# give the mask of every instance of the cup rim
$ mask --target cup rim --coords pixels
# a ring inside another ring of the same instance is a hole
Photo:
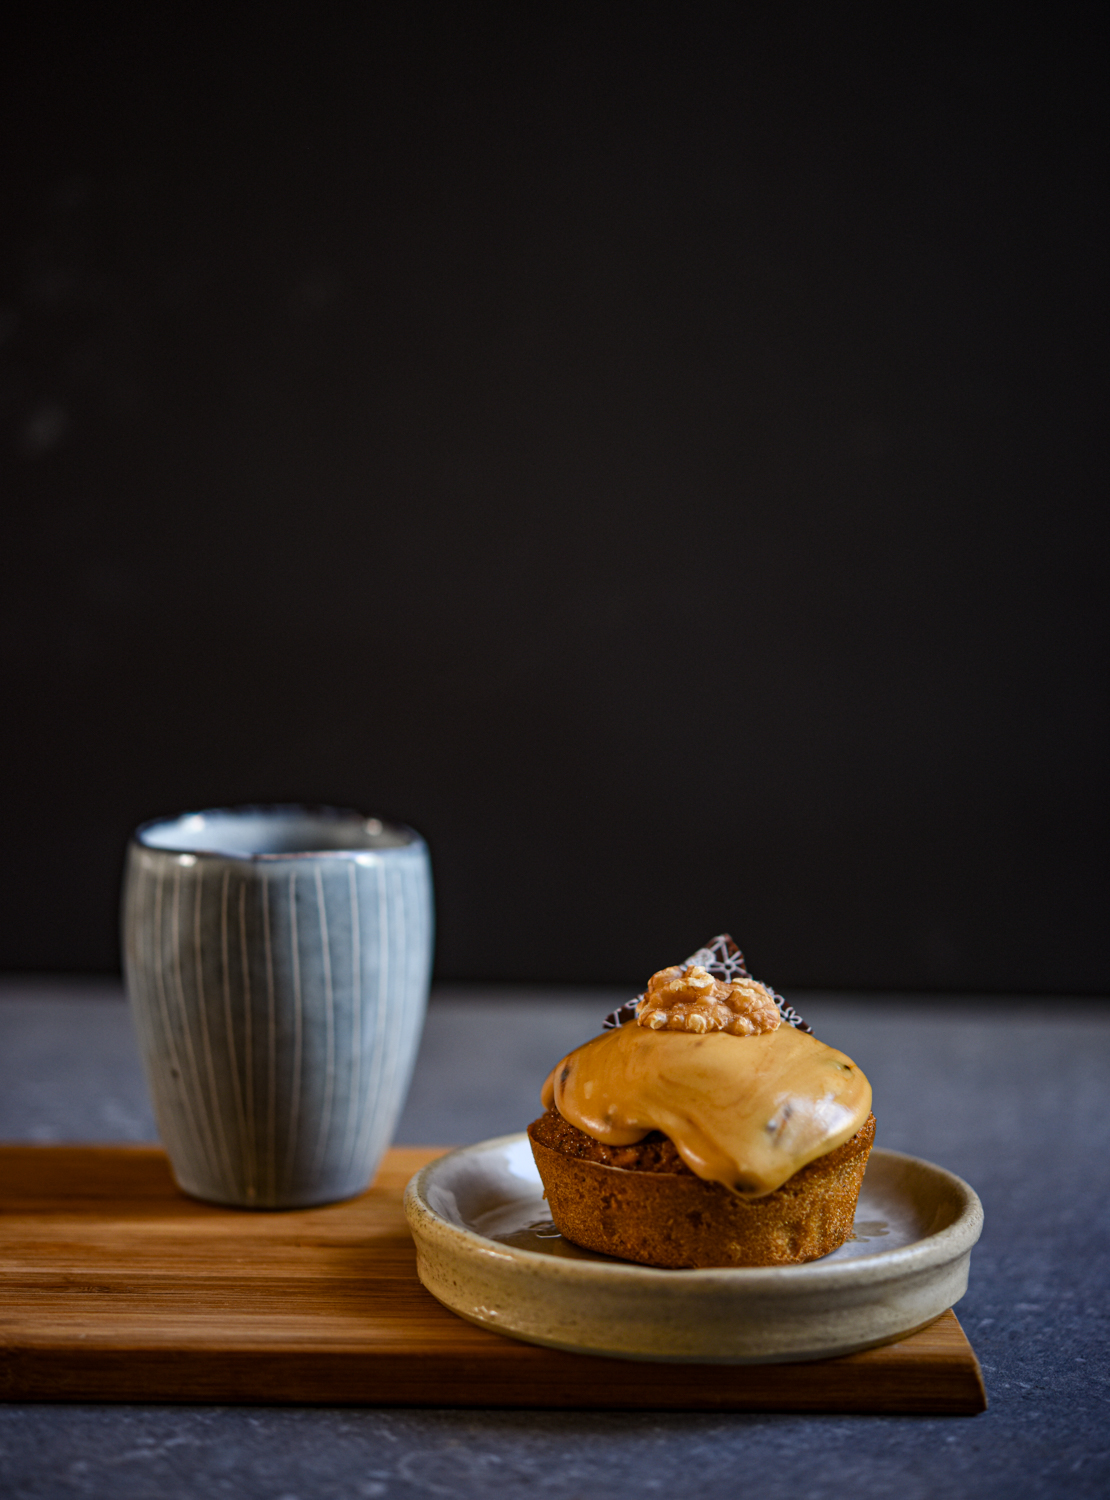
[[[353,808],[311,803],[258,803],[195,809],[145,820],[132,833],[130,843],[145,854],[252,863],[267,863],[311,859],[337,859],[360,860],[390,856],[424,847],[423,837],[408,825],[367,815]],[[217,817],[230,818],[307,816],[324,821],[354,820],[364,825],[372,836],[385,833],[402,838],[403,842],[350,848],[314,848],[293,850],[253,852],[179,844],[148,843],[147,835],[156,828],[184,824],[187,819]]]

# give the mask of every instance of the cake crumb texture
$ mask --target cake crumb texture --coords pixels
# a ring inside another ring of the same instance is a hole
[[[852,1139],[805,1166],[774,1192],[758,1198],[742,1198],[720,1184],[697,1177],[678,1156],[672,1141],[655,1131],[633,1146],[611,1147],[593,1139],[551,1110],[529,1127],[528,1133],[554,1223],[566,1238],[587,1249],[648,1265],[671,1268],[699,1268],[802,1263],[829,1254],[851,1237],[860,1187],[876,1129],[873,1113]]]

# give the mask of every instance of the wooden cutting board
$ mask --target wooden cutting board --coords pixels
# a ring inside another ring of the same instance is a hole
[[[0,1147],[0,1396],[8,1400],[68,1400],[362,1404],[408,1406],[977,1413],[987,1405],[978,1362],[952,1311],[900,1343],[835,1360],[777,1366],[650,1365],[542,1349],[472,1326],[447,1311],[421,1287],[401,1200],[407,1179],[441,1150],[402,1146],[389,1152],[373,1187],[356,1201],[306,1211],[255,1213],[219,1209],[190,1200],[175,1187],[164,1153],[154,1147]]]

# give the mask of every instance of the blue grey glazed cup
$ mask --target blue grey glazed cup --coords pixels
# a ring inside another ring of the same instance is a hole
[[[426,845],[413,830],[338,808],[262,807],[216,810],[148,823],[137,830],[128,848],[122,913],[125,978],[161,1139],[182,1190],[208,1202],[250,1208],[304,1207],[352,1197],[367,1187],[390,1140],[408,1089],[425,1014],[431,966],[433,923],[431,872]]]

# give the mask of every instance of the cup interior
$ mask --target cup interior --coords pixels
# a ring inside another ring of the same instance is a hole
[[[280,806],[219,809],[182,815],[142,826],[135,837],[144,847],[174,852],[212,854],[235,858],[260,858],[331,852],[376,850],[402,847],[413,843],[416,837],[409,829],[344,809]]]

